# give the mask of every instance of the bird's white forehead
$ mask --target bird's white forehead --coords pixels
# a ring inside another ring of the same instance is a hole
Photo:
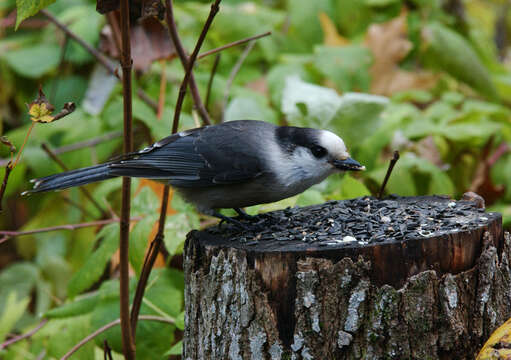
[[[345,159],[349,157],[349,153],[348,153],[344,142],[340,137],[335,134],[331,132],[326,130],[322,130],[319,139],[320,145],[324,147],[329,153],[332,156],[339,159]]]

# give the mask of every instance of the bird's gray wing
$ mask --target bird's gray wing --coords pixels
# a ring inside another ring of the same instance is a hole
[[[174,186],[183,187],[201,187],[239,183],[244,182],[259,176],[265,171],[259,155],[260,149],[249,141],[253,127],[242,121],[195,129],[170,136],[139,152],[131,154],[124,159],[110,164],[111,175],[124,176],[143,177],[167,181]]]

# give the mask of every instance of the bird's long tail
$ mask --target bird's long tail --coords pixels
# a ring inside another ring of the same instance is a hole
[[[36,179],[31,180],[34,184],[34,188],[24,193],[24,194],[47,191],[53,190],[64,189],[76,186],[88,184],[94,182],[116,177],[116,175],[110,174],[109,163],[98,165],[75,170],[70,171]]]

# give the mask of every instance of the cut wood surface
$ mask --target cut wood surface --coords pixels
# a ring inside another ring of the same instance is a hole
[[[260,216],[250,222],[250,231],[228,225],[190,233],[185,246],[185,318],[184,359],[409,359],[471,359],[494,329],[511,315],[510,237],[503,234],[500,214],[486,212],[467,201],[453,201],[444,197],[394,198],[382,200],[367,198],[278,211]]]

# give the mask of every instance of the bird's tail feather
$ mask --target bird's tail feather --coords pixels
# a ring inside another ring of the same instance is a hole
[[[25,193],[31,193],[55,190],[70,188],[71,187],[83,185],[111,178],[116,176],[110,174],[109,166],[108,162],[107,164],[103,164],[65,172],[41,178],[31,180],[34,184],[34,188]]]

